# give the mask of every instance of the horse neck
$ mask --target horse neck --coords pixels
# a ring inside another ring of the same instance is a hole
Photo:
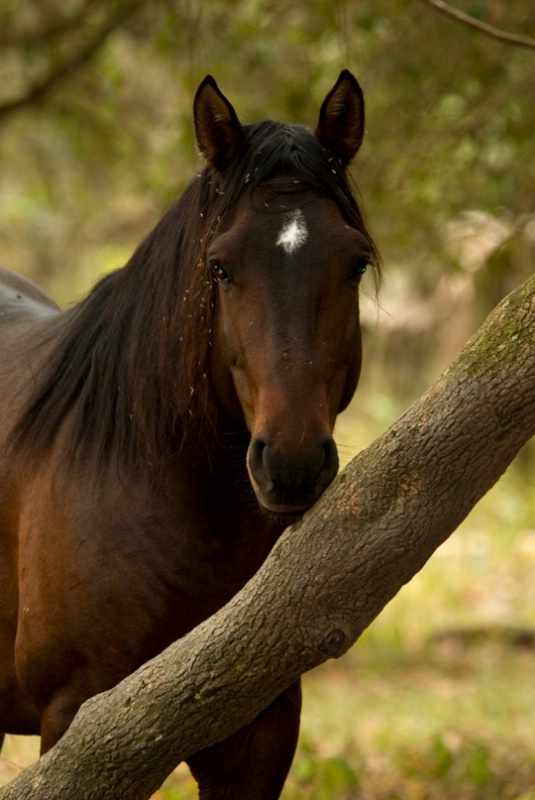
[[[105,322],[108,340],[114,343],[107,353],[109,365],[106,369],[107,375],[115,375],[123,394],[116,398],[118,414],[120,447],[124,458],[137,460],[136,449],[143,450],[152,463],[167,459],[170,453],[180,447],[186,428],[193,426],[200,430],[199,416],[208,414],[209,410],[197,407],[204,387],[197,385],[202,378],[201,366],[206,364],[209,341],[207,316],[199,310],[210,305],[203,300],[204,287],[195,274],[198,261],[198,247],[191,247],[199,238],[198,225],[188,226],[183,207],[189,198],[185,196],[166,215],[116,277]],[[128,439],[132,442],[134,452],[126,453]]]
[[[185,429],[191,427],[210,434],[205,421],[211,419],[209,406],[216,403],[207,381],[204,391],[198,391],[195,382],[206,370],[210,323],[203,317],[213,309],[209,301],[201,314],[199,301],[207,288],[204,273],[198,269],[200,243],[203,233],[200,206],[202,185],[198,182],[191,185],[139,247],[125,267],[101,280],[86,299],[78,306],[61,315],[41,345],[46,356],[38,385],[18,423],[14,438],[20,444],[26,439],[28,453],[42,454],[50,448],[62,430],[66,454],[71,459],[89,452],[101,462],[113,458],[119,465],[159,470],[180,448]]]

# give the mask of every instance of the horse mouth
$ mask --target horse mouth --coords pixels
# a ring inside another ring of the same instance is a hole
[[[247,467],[250,479],[259,506],[266,512],[280,519],[288,517],[296,519],[313,506],[334,478],[338,469],[338,456],[335,443],[330,434],[315,439],[304,453],[299,452],[286,454],[277,450],[271,437],[266,434],[257,434],[251,438],[247,455]]]
[[[261,514],[277,525],[283,525],[287,527],[299,521],[310,506],[305,507],[298,510],[293,510],[290,508],[279,508],[275,509],[267,506],[259,501],[259,506]]]
[[[300,519],[304,513],[314,506],[332,480],[329,475],[329,480],[310,481],[295,485],[288,485],[279,481],[266,481],[267,485],[261,486],[253,478],[251,481],[258,505],[263,513],[280,522],[284,521],[290,524]]]
[[[307,492],[305,496],[291,498],[287,496],[289,492],[263,492],[255,487],[257,501],[262,511],[271,516],[280,520],[287,518],[294,522],[301,517],[306,511],[312,507],[317,500],[321,492]]]

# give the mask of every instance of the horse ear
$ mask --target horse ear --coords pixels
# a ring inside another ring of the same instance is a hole
[[[348,70],[343,70],[340,75],[336,84],[326,97],[322,105],[316,135],[321,144],[338,158],[344,166],[348,166],[360,147],[364,136],[364,98],[360,85],[354,77]]]
[[[194,99],[194,118],[197,141],[201,152],[209,163],[217,169],[222,170],[232,161],[243,134],[243,130],[233,107],[220,91],[213,77],[208,75],[199,86]]]

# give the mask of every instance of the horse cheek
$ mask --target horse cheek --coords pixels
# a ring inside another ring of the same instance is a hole
[[[358,345],[355,349],[346,371],[345,381],[337,412],[340,413],[345,410],[351,401],[355,393],[359,381],[362,363],[362,351],[360,338],[359,336]]]
[[[361,373],[362,361],[362,341],[359,322],[358,309],[356,315],[353,309],[349,314],[349,322],[345,337],[338,347],[340,348],[337,353],[333,355],[333,362],[338,364],[338,376],[336,380],[332,374],[329,386],[337,387],[337,397],[333,399],[336,409],[336,414],[340,413],[348,407],[356,391]]]
[[[231,330],[225,322],[225,309],[220,309],[215,322],[211,358],[211,376],[215,392],[221,404],[227,413],[236,420],[242,421],[244,417],[243,408],[235,384],[234,377],[235,365],[239,360],[236,350],[236,344]]]

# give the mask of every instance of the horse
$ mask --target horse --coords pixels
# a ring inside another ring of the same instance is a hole
[[[337,415],[349,404],[358,384],[362,358],[358,286],[367,267],[377,265],[378,255],[352,188],[347,168],[361,146],[364,129],[364,97],[357,80],[345,69],[322,103],[316,131],[303,125],[265,121],[244,125],[210,74],[198,87],[193,106],[195,132],[204,166],[123,267],[103,277],[80,303],[64,311],[35,284],[4,269],[0,273],[0,733],[40,735],[43,754],[61,739],[84,700],[113,686],[226,604],[256,572],[287,525],[312,506],[338,472],[338,456],[332,433]],[[249,725],[224,742],[187,759],[202,798],[278,798],[294,755],[299,727],[301,689],[296,683]]]

